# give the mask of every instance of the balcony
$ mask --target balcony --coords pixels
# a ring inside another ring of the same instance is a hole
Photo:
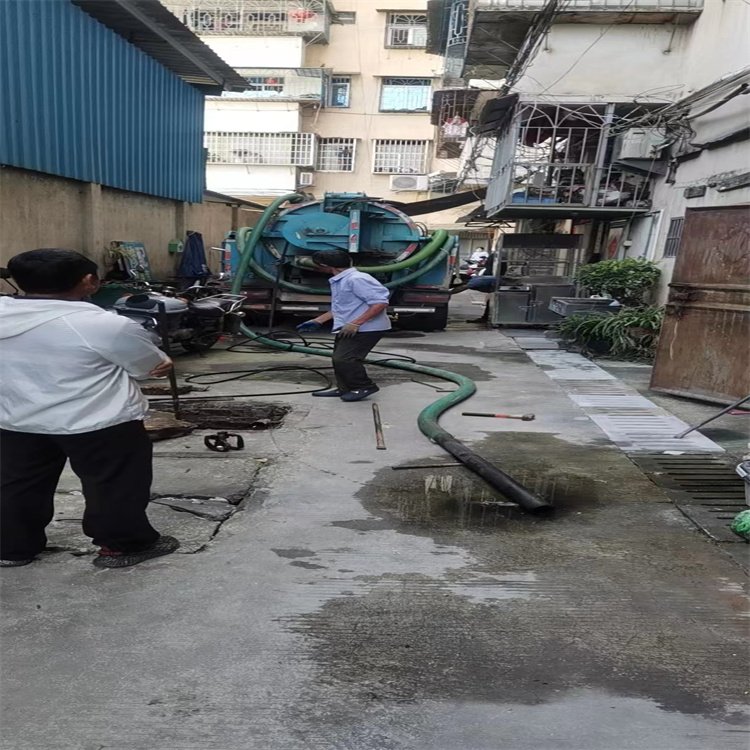
[[[504,77],[513,62],[533,22],[535,15],[546,6],[550,0],[470,0],[471,19],[464,63],[464,77],[498,79]],[[611,24],[691,24],[703,10],[705,0],[567,0],[558,4],[560,8],[555,17],[554,23]]]
[[[275,133],[207,132],[205,136],[205,147],[207,151],[207,164],[284,166],[313,167],[315,163],[315,134],[297,132]]]
[[[324,0],[181,0],[164,0],[163,4],[192,31],[199,36],[222,35],[263,37],[268,36],[301,36],[311,42],[327,42],[329,34],[330,16],[328,3]]]
[[[437,127],[436,150],[436,159],[456,159],[460,158],[463,146],[469,134],[474,106],[481,92],[477,89],[447,89],[434,92],[432,103],[431,123]]]
[[[241,68],[236,70],[247,82],[247,90],[240,92],[224,92],[221,96],[215,98],[249,100],[270,102],[277,101],[297,102],[303,104],[321,105],[330,78],[328,70],[320,68]]]
[[[492,216],[523,218],[527,217],[616,216],[645,211],[650,208],[650,184],[648,172],[629,170],[626,164],[613,160],[614,137],[610,136],[607,123],[611,117],[614,123],[632,114],[633,105],[577,104],[567,106],[537,102],[520,102],[515,105],[506,124],[498,134],[486,203],[487,215]]]

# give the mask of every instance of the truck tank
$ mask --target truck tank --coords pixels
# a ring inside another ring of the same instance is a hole
[[[246,307],[259,321],[268,316],[274,303],[277,312],[314,316],[328,309],[330,303],[328,277],[313,268],[310,257],[315,251],[339,249],[351,253],[355,267],[374,276],[391,290],[390,311],[400,328],[414,330],[439,330],[446,326],[450,293],[449,289],[457,254],[457,240],[440,229],[430,236],[424,227],[396,208],[362,193],[327,193],[322,200],[306,200],[298,195],[299,202],[279,211],[263,228],[259,238],[248,228],[238,230],[232,254],[232,271],[236,273],[241,253],[250,252],[249,270],[242,282],[242,288],[247,300]]]

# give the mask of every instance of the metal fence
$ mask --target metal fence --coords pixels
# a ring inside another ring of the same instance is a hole
[[[205,136],[205,146],[207,150],[207,163],[212,164],[237,164],[312,167],[315,162],[315,135],[311,133],[287,132],[269,133],[207,132]]]
[[[704,6],[704,0],[563,0],[559,10],[571,12],[576,11],[622,11],[635,12],[639,11],[660,12],[700,12]],[[476,10],[511,11],[522,10],[539,11],[547,4],[548,0],[472,0]]]
[[[427,170],[427,160],[430,141],[423,140],[381,139],[375,141],[373,168],[373,173],[392,174],[425,174]]]
[[[163,4],[189,28],[198,35],[237,35],[254,36],[299,35],[305,36],[327,34],[330,21],[327,3],[323,0],[181,0],[164,0]]]
[[[237,72],[248,81],[248,89],[242,92],[225,92],[221,98],[265,100],[263,101],[286,100],[303,102],[320,103],[323,99],[324,93],[328,79],[327,70],[319,68],[238,68]]]
[[[530,102],[519,106],[509,127],[501,134],[497,145],[487,197],[488,211],[509,204],[636,208],[648,207],[650,200],[650,183],[647,177],[630,172],[612,161],[612,137],[608,135],[606,105],[586,104],[565,106]]]
[[[331,138],[321,138],[318,143],[317,166],[317,171],[336,172],[353,172],[355,167],[356,153],[356,139],[335,137]]]

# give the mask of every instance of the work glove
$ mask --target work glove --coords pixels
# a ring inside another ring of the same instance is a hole
[[[347,323],[338,331],[338,335],[343,338],[347,338],[356,335],[359,331],[359,325],[352,323]]]
[[[318,331],[322,328],[321,324],[314,320],[310,320],[300,324],[296,326],[296,330],[301,333]]]

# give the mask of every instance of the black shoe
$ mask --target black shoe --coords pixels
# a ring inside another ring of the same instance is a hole
[[[481,318],[469,320],[466,322],[477,324],[484,323],[484,324],[488,323],[488,318],[484,317],[479,317]]]
[[[344,392],[337,388],[330,389],[312,392],[311,396],[318,397],[341,397]]]
[[[154,544],[139,552],[118,552],[102,547],[100,553],[92,560],[95,566],[103,568],[119,568],[132,566],[153,558],[169,554],[177,550],[180,545],[178,540],[170,536],[160,536]]]
[[[350,391],[341,395],[341,401],[352,402],[362,400],[379,391],[379,388],[375,385],[369,387]]]
[[[35,558],[27,558],[29,559],[11,560],[6,560],[4,559],[0,560],[0,567],[19,567],[27,565],[33,562]]]

